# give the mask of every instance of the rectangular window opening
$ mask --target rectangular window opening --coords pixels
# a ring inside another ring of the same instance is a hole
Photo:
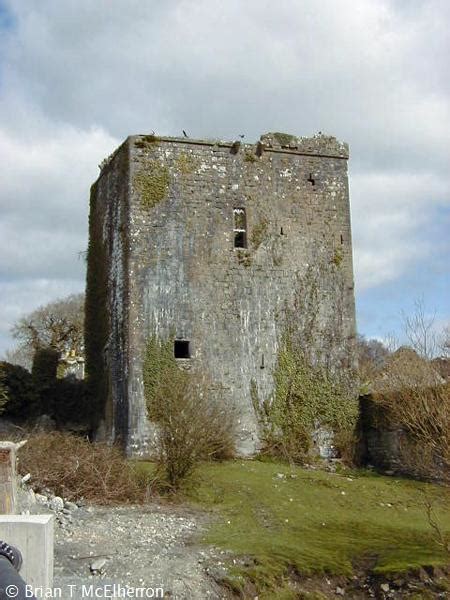
[[[244,208],[236,208],[233,210],[234,220],[234,226],[233,230],[234,234],[234,248],[247,248],[247,233],[246,214]]]
[[[246,248],[245,237],[245,232],[239,232],[235,231],[234,236],[234,247],[237,248]]]
[[[174,340],[174,357],[180,359],[188,359],[191,357],[190,350],[190,342],[187,340]]]

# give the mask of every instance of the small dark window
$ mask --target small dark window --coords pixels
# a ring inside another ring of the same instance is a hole
[[[340,241],[342,245],[344,243],[344,239],[342,233],[340,236]]]
[[[247,248],[247,235],[246,214],[244,208],[236,208],[233,210],[234,218],[234,248]]]
[[[181,359],[190,359],[190,342],[187,340],[174,340],[174,357]]]
[[[308,182],[314,187],[315,185],[315,178],[314,178],[312,173],[309,174]]]
[[[280,230],[280,235],[284,235],[283,227],[281,227]]]
[[[246,247],[245,240],[245,232],[243,232],[235,231],[234,236],[234,247],[237,248],[244,248]]]

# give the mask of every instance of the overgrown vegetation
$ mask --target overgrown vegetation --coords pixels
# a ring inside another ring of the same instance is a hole
[[[263,241],[266,239],[269,222],[266,218],[264,218],[253,226],[251,236],[251,243],[254,250],[257,250]]]
[[[253,163],[257,161],[258,159],[254,152],[247,150],[246,150],[244,154],[244,161],[249,163]]]
[[[5,363],[0,361],[0,416],[4,411],[9,398],[8,389],[5,382],[6,374]]]
[[[390,348],[375,340],[366,340],[360,337],[357,344],[360,374],[363,385],[362,391],[366,396],[363,403],[363,423],[381,434],[389,430],[389,438],[396,441],[386,445],[384,462],[391,468],[413,476],[428,479],[450,480],[450,384],[448,378],[446,352],[446,330],[441,335],[436,327],[434,315],[425,310],[423,300],[415,300],[413,314],[402,313],[403,334],[410,345],[399,347],[392,335],[389,341]],[[436,359],[439,350],[443,354]]]
[[[252,262],[252,258],[251,255],[248,250],[242,249],[238,249],[236,250],[236,254],[238,261],[238,263],[242,265],[247,268],[251,266]]]
[[[178,367],[173,354],[173,339],[162,341],[154,335],[148,341],[145,355],[143,378],[149,419],[157,425],[157,430],[155,454],[158,465],[158,475],[171,489],[176,490],[184,479],[190,475],[201,460],[231,457],[234,452],[234,431],[235,425],[234,414],[222,401],[221,397],[213,396],[206,381]]]
[[[38,398],[33,383],[31,374],[24,368],[18,365],[13,365],[7,362],[0,362],[0,386],[2,390],[2,405],[1,410],[3,417],[20,419],[26,416],[32,416],[36,415],[38,407]]]
[[[296,139],[294,135],[289,134],[280,132],[274,132],[272,135],[277,141],[281,146],[287,146],[293,141]]]
[[[32,374],[22,367],[5,362],[0,362],[0,414],[16,423],[21,425],[30,424],[40,416],[45,415],[54,421],[55,426],[59,427],[74,426],[82,430],[88,430],[91,412],[90,405],[90,399],[87,393],[85,382],[72,377],[56,378],[56,372],[58,353],[51,349],[44,349],[37,352],[34,361]]]
[[[80,437],[66,433],[49,433],[30,436],[26,445],[19,452],[19,472],[24,475],[30,472],[33,489],[38,492],[47,489],[68,500],[78,500],[82,498],[92,503],[101,504],[135,503],[144,501],[147,491],[148,477],[137,474],[134,468],[125,459],[121,450],[104,444],[92,443]]]
[[[423,477],[439,477],[450,481],[450,384],[443,382],[433,367],[433,363],[419,356],[412,349],[402,348],[386,360],[386,365],[372,384],[372,399],[383,411],[383,418],[388,428],[397,428],[404,431],[405,436],[399,438],[400,444],[399,450],[404,470]]]
[[[185,154],[187,153],[181,152],[177,160],[177,166],[180,172],[184,175],[188,175],[194,172],[197,164],[197,160],[190,154]]]
[[[151,209],[164,199],[167,195],[169,187],[169,171],[167,167],[156,160],[147,160],[142,164],[140,168],[135,174],[133,180],[133,187],[140,197],[142,207],[146,209]]]
[[[444,489],[430,484],[379,476],[366,472],[346,471],[340,475],[266,462],[236,461],[218,464],[203,465],[196,476],[196,486],[190,486],[186,493],[197,503],[212,510],[216,517],[204,540],[231,552],[229,586],[242,593],[249,581],[254,587],[252,597],[266,593],[268,598],[278,598],[278,590],[289,584],[290,576],[327,573],[332,574],[351,575],[355,564],[370,561],[373,573],[399,573],[425,565],[446,565],[448,560],[445,550],[437,543],[423,506],[423,492],[432,500],[436,518],[444,534],[450,533],[450,513]],[[292,588],[288,598],[297,598]]]
[[[139,138],[140,139],[135,140],[134,145],[138,148],[144,149],[156,144],[159,143],[160,139],[159,137],[153,134],[149,134],[151,135],[144,135]]]
[[[319,322],[318,313],[321,293],[320,282],[322,271],[315,272],[309,268],[299,284],[293,307],[285,307],[285,330],[279,344],[278,356],[274,372],[275,390],[273,395],[264,401],[259,398],[256,382],[251,382],[251,393],[255,409],[260,421],[265,452],[298,463],[304,462],[314,447],[314,436],[318,432],[333,436],[338,450],[348,458],[352,455],[354,438],[353,434],[358,416],[357,392],[354,373],[344,361],[338,366],[336,356],[332,360],[332,353],[336,351],[333,330],[340,325],[330,321],[324,325]],[[338,304],[341,298],[337,295]]]
[[[334,373],[319,364],[313,365],[308,362],[306,356],[295,344],[292,338],[285,337],[281,345],[274,375],[275,381],[275,394],[269,401],[260,403],[257,394],[256,385],[252,381],[252,396],[262,424],[262,431],[266,452],[297,463],[303,463],[313,448],[314,432],[321,427],[334,433],[343,445],[343,450],[347,450],[346,446],[352,442],[351,434],[355,426],[358,414],[358,406],[352,393],[353,386],[348,373]]]
[[[337,248],[335,250],[332,258],[331,261],[336,267],[340,267],[342,263],[343,259],[343,253],[341,249]]]
[[[91,412],[90,417],[91,425],[95,427],[102,413],[108,393],[108,381],[104,361],[104,353],[109,333],[108,280],[107,262],[108,256],[106,245],[103,239],[102,223],[97,205],[97,183],[91,187],[89,224],[88,267],[87,273],[86,294],[85,328],[86,334],[85,342],[87,381],[87,388],[90,399]]]

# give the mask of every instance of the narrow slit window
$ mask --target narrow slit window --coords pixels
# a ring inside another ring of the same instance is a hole
[[[180,359],[188,359],[191,357],[190,350],[190,342],[187,340],[174,340],[174,357]]]
[[[246,214],[244,208],[235,208],[233,212],[234,214],[234,248],[247,248],[247,233]]]

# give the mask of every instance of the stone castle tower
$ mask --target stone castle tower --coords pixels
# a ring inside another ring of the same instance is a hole
[[[152,428],[146,417],[142,369],[146,343],[150,335],[173,338],[174,355],[183,367],[206,374],[227,401],[239,407],[240,427],[237,445],[242,454],[251,454],[258,447],[258,425],[251,397],[252,385],[262,401],[270,397],[274,389],[274,370],[288,311],[299,332],[308,330],[313,311],[316,328],[308,343],[326,349],[327,358],[336,368],[350,360],[355,330],[352,254],[347,170],[348,146],[322,134],[307,139],[276,133],[263,135],[257,144],[138,135],[129,137],[101,166],[101,174],[91,190],[90,229],[87,286],[87,370],[99,401],[97,416],[103,437],[122,441],[130,454],[144,453]]]

